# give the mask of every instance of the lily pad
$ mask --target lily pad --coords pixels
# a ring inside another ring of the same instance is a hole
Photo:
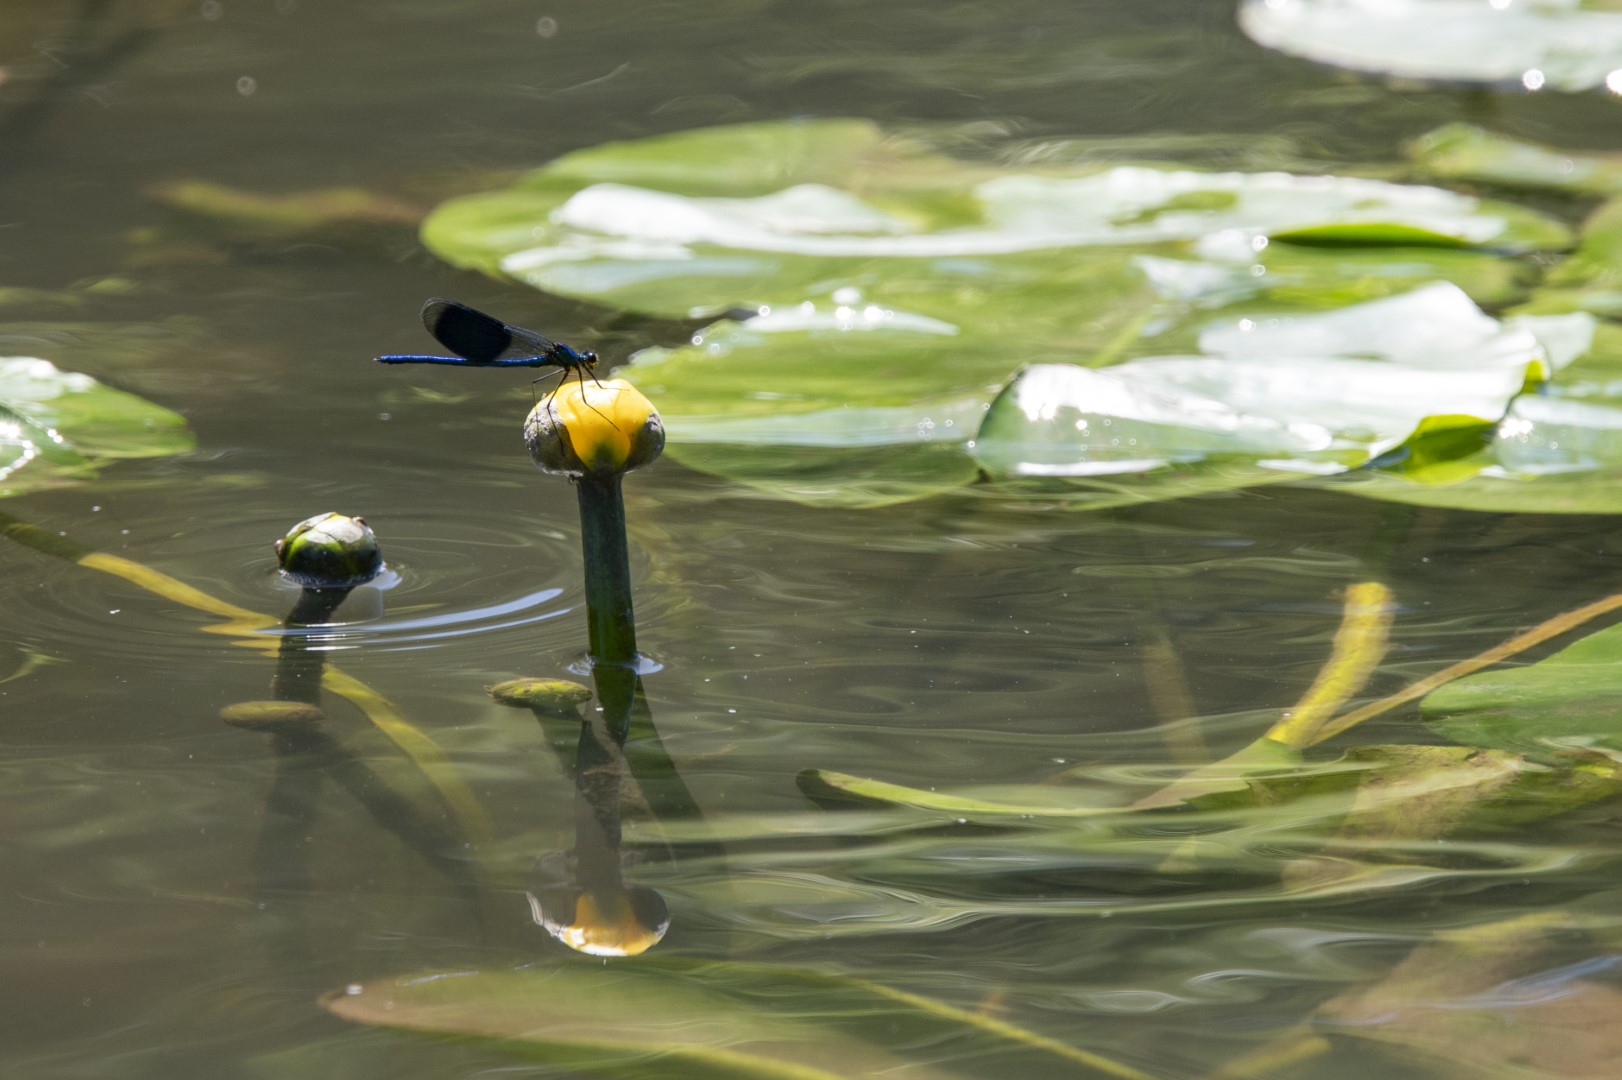
[[[1544,285],[1533,297],[1525,310],[1538,312],[1583,310],[1614,319],[1622,319],[1622,196],[1602,204],[1583,223],[1577,250],[1551,270]]]
[[[510,275],[546,291],[674,318],[826,299],[842,286],[860,288],[866,300],[936,317],[961,315],[959,292],[1029,290],[1052,279],[1051,253],[1093,249],[1194,243],[1214,236],[1243,246],[1268,236],[1309,242],[1469,246],[1524,250],[1559,247],[1567,234],[1557,222],[1523,209],[1441,190],[1356,178],[1260,173],[1210,173],[1170,168],[1008,167],[953,159],[936,152],[922,139],[891,135],[864,121],[826,120],[707,129],[578,151],[524,177],[508,190],[452,200],[435,210],[423,227],[424,243],[454,264]]]
[[[670,437],[669,452],[688,465],[801,501],[871,506],[948,490],[974,478],[978,462],[1006,476],[1052,475],[1036,465],[1014,468],[997,444],[1005,432],[989,419],[971,458],[965,451],[1003,382],[1023,358],[1085,356],[1098,363],[1113,349],[1134,348],[1149,329],[1229,296],[1224,268],[1208,263],[1143,256],[1089,281],[1079,266],[1057,267],[1041,290],[962,324],[867,303],[848,285],[831,308],[807,302],[738,323],[721,322],[698,333],[687,348],[639,352],[629,374],[659,403]],[[1097,386],[1128,386],[1189,442],[1169,449],[1153,477],[1135,476],[1135,488],[1106,495],[1110,503],[1162,498],[1289,478],[1289,455],[1312,453],[1305,471],[1356,466],[1399,443],[1439,403],[1495,420],[1523,380],[1525,366],[1543,355],[1536,334],[1578,336],[1587,319],[1518,321],[1503,328],[1480,312],[1458,287],[1443,283],[1334,314],[1289,316],[1293,337],[1248,317],[1202,333],[1199,342],[1213,357],[1136,360],[1104,371],[1052,366],[1030,369],[1027,381],[1051,371],[1073,371],[1074,393],[1095,402]],[[1302,366],[1315,350],[1347,357],[1381,355],[1392,364],[1327,358],[1314,369],[1319,382],[1302,380]],[[1124,453],[1093,476],[1135,471],[1149,454]],[[1347,413],[1348,384],[1360,384],[1373,416]],[[1064,302],[1054,291],[1075,285],[1075,301]],[[1193,454],[1207,466],[1194,475],[1185,467]],[[1325,425],[1339,425],[1346,438],[1334,443]],[[1202,430],[1202,413],[1227,410]],[[1258,415],[1233,418],[1254,402]],[[988,299],[964,297],[965,309]],[[1299,411],[1316,408],[1321,423]],[[1221,404],[1235,393],[1248,400]]]
[[[106,387],[87,375],[62,371],[46,360],[30,357],[0,358],[0,497],[95,476],[97,464],[112,459],[171,455],[186,452],[194,444],[181,416],[127,393]]]
[[[1622,752],[1622,626],[1614,626],[1591,635],[1531,666],[1487,671],[1452,682],[1432,692],[1420,702],[1423,717],[1448,737],[1466,745],[1513,750],[1551,759],[1574,747],[1599,747]]]
[[[1239,11],[1239,25],[1255,42],[1282,52],[1334,66],[1410,79],[1520,86],[1530,90],[1581,91],[1622,82],[1614,73],[1622,68],[1622,13],[1603,3],[1517,3],[1477,0],[1244,0]]]
[[[1210,309],[1244,303],[1318,310],[1380,299],[1446,279],[1486,304],[1515,299],[1526,268],[1503,253],[1559,248],[1570,241],[1564,225],[1529,210],[1438,189],[1356,178],[1095,165],[1007,166],[949,158],[923,137],[892,135],[864,121],[830,120],[707,129],[580,151],[532,173],[507,190],[453,200],[435,211],[424,225],[424,242],[455,264],[512,276],[547,291],[672,318],[750,312],[747,323],[717,322],[682,348],[640,352],[629,374],[658,401],[675,459],[777,496],[815,504],[871,506],[952,490],[979,474],[965,446],[999,388],[1023,365],[1052,362],[1102,366],[1184,335]],[[1205,489],[1199,477],[1165,484],[1163,497]],[[1269,480],[1242,463],[1225,487]]]
[[[1440,282],[1408,294],[1321,314],[1236,318],[1209,326],[1198,336],[1203,355],[1143,358],[1097,371],[1069,365],[1034,365],[1015,379],[990,408],[975,440],[974,455],[993,474],[1087,479],[1100,476],[1150,476],[1176,466],[1185,484],[1194,481],[1190,471],[1206,471],[1209,489],[1344,472],[1373,461],[1416,437],[1428,437],[1427,451],[1434,457],[1442,447],[1436,418],[1447,417],[1453,430],[1467,420],[1482,428],[1497,421],[1528,380],[1542,382],[1586,349],[1593,322],[1581,315],[1549,318],[1520,317],[1501,323],[1480,312],[1457,287]],[[1152,483],[1145,497],[1162,494]]]
[[[957,488],[973,480],[978,468],[963,449],[996,385],[1013,363],[1004,351],[961,347],[955,326],[876,308],[847,318],[838,311],[774,313],[742,323],[720,323],[695,336],[693,345],[677,350],[649,349],[637,355],[629,375],[659,406],[668,434],[667,453],[688,465],[803,502],[855,506],[881,505]]]
[[[1515,399],[1496,426],[1490,441],[1478,450],[1447,462],[1443,469],[1423,469],[1402,476],[1400,461],[1393,470],[1366,469],[1320,482],[1342,491],[1393,501],[1488,512],[1611,513],[1622,511],[1622,345],[1622,328],[1601,322],[1594,331],[1591,347],[1551,382]]]
[[[1509,188],[1595,195],[1622,194],[1622,155],[1577,153],[1514,139],[1465,123],[1453,123],[1427,133],[1411,143],[1407,150],[1417,169],[1426,177],[1452,181],[1482,182]]]

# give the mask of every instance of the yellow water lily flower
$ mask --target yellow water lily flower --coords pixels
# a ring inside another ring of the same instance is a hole
[[[543,471],[572,476],[602,476],[625,472],[652,462],[662,451],[664,440],[663,424],[651,402],[626,380],[614,379],[599,383],[591,379],[568,378],[536,405],[525,421],[524,438],[533,459]]]

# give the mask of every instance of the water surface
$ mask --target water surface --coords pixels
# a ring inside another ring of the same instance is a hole
[[[15,0],[1,17],[0,265],[7,286],[59,292],[113,277],[129,286],[4,307],[0,353],[41,355],[183,412],[198,436],[194,455],[115,466],[94,484],[8,500],[5,512],[176,576],[229,602],[280,616],[293,595],[272,573],[270,543],[295,521],[326,509],[364,514],[383,540],[393,587],[351,599],[330,655],[435,736],[495,823],[487,858],[500,872],[481,921],[463,895],[329,779],[302,840],[303,878],[266,881],[261,833],[276,763],[263,738],[219,724],[221,706],[266,696],[272,661],[202,628],[211,620],[112,578],[9,544],[0,581],[0,679],[0,714],[0,810],[5,842],[1,1072],[20,1077],[571,1076],[485,1047],[349,1025],[322,1012],[317,996],[348,984],[419,970],[573,961],[530,922],[520,883],[530,857],[570,846],[572,782],[531,719],[488,702],[483,687],[515,675],[566,676],[585,648],[574,493],[527,462],[517,432],[533,391],[511,373],[379,369],[373,354],[422,348],[414,313],[425,295],[452,295],[621,362],[635,348],[682,341],[692,328],[620,315],[444,268],[402,227],[293,243],[245,236],[162,209],[153,188],[189,178],[270,193],[355,184],[424,207],[586,145],[709,124],[813,115],[964,124],[989,147],[1067,137],[1180,139],[1196,164],[1269,164],[1286,155],[1334,166],[1390,161],[1399,142],[1451,119],[1488,117],[1508,132],[1574,147],[1620,142],[1611,100],[1382,87],[1265,52],[1239,35],[1226,1],[959,4],[589,3],[247,0],[101,5],[78,31],[61,4]],[[1598,519],[1444,513],[1280,487],[1086,515],[982,490],[874,511],[818,511],[758,497],[664,461],[627,483],[642,647],[661,668],[645,680],[664,745],[728,851],[672,831],[677,858],[643,868],[673,912],[662,953],[799,964],[886,981],[1010,1019],[1165,1077],[1199,1077],[1289,1031],[1325,1000],[1382,975],[1437,931],[1555,907],[1613,924],[1615,836],[1603,810],[1585,810],[1554,829],[1461,840],[1431,879],[1296,899],[1277,886],[1283,850],[1261,835],[1225,874],[1182,881],[1128,845],[1114,855],[1062,833],[941,822],[920,832],[881,815],[830,829],[794,783],[810,767],[930,788],[1033,783],[1069,770],[1079,799],[1124,777],[1148,790],[1190,754],[1217,757],[1251,741],[1310,684],[1330,645],[1347,583],[1382,579],[1400,600],[1392,652],[1368,692],[1381,693],[1611,589],[1610,523]],[[1332,1051],[1279,1076],[1445,1075],[1438,1064],[1339,1035]],[[1589,940],[1546,955],[1546,987],[1614,981],[1604,948]],[[329,701],[334,727],[358,757],[388,769],[399,757],[355,712]],[[1355,742],[1433,742],[1410,711],[1360,728]],[[1163,715],[1168,654],[1197,719]],[[1080,1075],[1049,1061],[1036,1075]]]

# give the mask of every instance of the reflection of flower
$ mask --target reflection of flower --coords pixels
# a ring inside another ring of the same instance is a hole
[[[596,956],[636,956],[648,950],[664,937],[670,922],[669,909],[659,892],[645,886],[625,884],[617,872],[617,852],[613,857],[615,868],[606,874],[597,868],[601,881],[589,887],[583,884],[577,859],[556,851],[537,860],[536,880],[527,894],[533,919],[553,937],[575,951]]]
[[[526,419],[524,434],[533,459],[543,471],[573,476],[606,475],[625,472],[653,462],[664,449],[663,425],[651,402],[628,382],[618,379],[601,382],[567,378],[555,391],[543,398]]]

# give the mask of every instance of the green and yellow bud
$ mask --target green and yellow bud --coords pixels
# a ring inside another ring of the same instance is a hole
[[[347,589],[363,584],[376,576],[382,567],[382,559],[375,535],[362,518],[327,513],[314,516],[295,525],[275,546],[280,568],[290,578],[307,589]]]
[[[543,398],[529,414],[524,427],[525,442],[537,466],[545,472],[573,476],[606,476],[623,473],[650,463],[659,457],[665,443],[662,422],[651,402],[626,380],[615,379],[600,383],[567,378],[556,390]]]

